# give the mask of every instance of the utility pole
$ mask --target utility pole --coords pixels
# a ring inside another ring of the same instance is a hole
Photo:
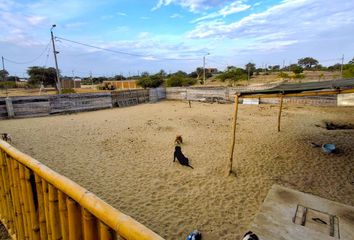
[[[4,58],[2,55],[2,64],[3,76],[3,80],[5,83],[6,79],[5,68],[4,62]]]
[[[248,82],[250,79],[250,66],[247,66],[248,74]]]
[[[207,54],[203,56],[203,85],[205,82],[205,77],[206,79],[205,74],[205,59],[208,54],[209,56],[209,53],[207,53]]]
[[[54,35],[52,29],[57,26],[54,24],[50,30],[51,34],[51,38],[52,42],[53,50],[54,57],[56,69],[57,85],[58,91],[60,95],[61,92],[61,83],[59,71],[57,60],[57,56],[56,56],[59,52],[56,51],[55,46]]]
[[[91,85],[93,85],[92,72],[93,71],[90,71],[90,75]]]
[[[344,53],[342,56],[341,70],[341,79],[343,79],[343,71],[344,57]]]

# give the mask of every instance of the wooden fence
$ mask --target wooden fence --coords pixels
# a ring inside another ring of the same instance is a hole
[[[0,98],[0,119],[9,117],[13,118],[47,116],[53,114],[68,113],[97,110],[115,107],[124,107],[149,102],[149,90],[141,89],[134,90],[126,90],[103,93],[92,93],[70,94],[51,95],[43,96],[26,96],[22,97]]]
[[[36,160],[27,155],[22,153],[4,141],[0,140],[0,219],[13,239],[28,239],[55,240],[64,239],[75,240],[79,239],[90,240],[109,240],[113,239],[140,240],[162,240],[163,238],[130,217],[122,213],[74,182],[52,170]]]
[[[149,90],[144,89],[140,89],[138,90],[132,90],[116,91],[111,93],[112,95],[112,102],[113,106],[118,107],[123,107],[135,105],[142,103],[145,103],[149,101]]]

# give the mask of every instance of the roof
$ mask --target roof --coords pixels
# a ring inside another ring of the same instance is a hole
[[[330,89],[349,89],[354,88],[354,78],[352,79],[345,79],[325,81],[318,82],[296,83],[284,83],[272,88],[264,90],[250,91],[246,92],[242,92],[241,95],[267,94],[279,94],[294,93],[298,93],[306,91],[310,91]]]

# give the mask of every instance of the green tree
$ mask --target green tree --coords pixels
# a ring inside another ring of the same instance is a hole
[[[314,66],[317,65],[319,62],[315,59],[311,57],[304,57],[306,58],[302,58],[298,60],[298,64],[304,68],[309,69],[311,69],[313,65]]]
[[[51,67],[47,68],[43,67],[33,66],[34,67],[30,67],[27,71],[27,73],[30,77],[28,83],[31,85],[38,85],[41,83],[45,84],[43,85],[48,85],[55,86],[56,84],[56,69]]]
[[[116,75],[112,78],[117,81],[121,80],[125,80],[126,79],[123,75],[119,74],[120,75]]]
[[[16,76],[8,76],[7,79],[7,81],[14,82],[16,82],[20,80],[20,78]]]
[[[354,65],[354,58],[353,56],[352,60],[349,61],[348,64]]]
[[[7,70],[0,70],[0,81],[6,81],[6,79],[9,74]]]
[[[343,71],[343,77],[346,78],[354,78],[354,64],[346,64],[345,66],[344,64]]]
[[[328,70],[331,71],[337,71],[341,70],[341,64],[339,63],[337,63],[333,65],[328,67]]]
[[[300,66],[298,65],[293,65],[295,66],[291,66],[290,69],[294,74],[301,74],[302,73],[304,69]]]
[[[188,86],[193,85],[198,81],[194,78],[191,78],[180,73],[175,73],[168,78],[166,82],[167,86],[171,87],[184,86]]]
[[[237,68],[235,67],[231,68],[227,67],[229,68],[224,72],[220,74],[217,78],[223,82],[227,80],[229,81],[231,85],[235,85],[233,84],[237,81],[243,80],[247,80],[247,71],[241,68]]]
[[[253,74],[256,70],[256,65],[253,63],[250,62],[245,65],[245,69],[247,72],[247,74],[249,70],[250,76],[253,76]]]
[[[143,72],[141,77],[138,79],[137,84],[145,89],[148,88],[156,88],[160,86],[161,86],[164,81],[162,76],[158,73],[153,75],[149,75],[149,73],[145,72]]]

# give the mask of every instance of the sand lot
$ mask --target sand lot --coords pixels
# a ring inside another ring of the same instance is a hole
[[[354,124],[354,108],[317,107],[286,105],[283,113],[281,133],[277,132],[277,118],[278,106],[272,105],[249,106],[241,105],[239,111],[234,170],[238,172],[237,176],[225,177],[229,155],[233,105],[193,103],[190,109],[187,103],[166,101],[155,104],[146,104],[125,108],[121,108],[67,115],[27,119],[5,120],[0,121],[0,132],[9,132],[13,137],[13,144],[22,151],[32,156],[62,174],[74,180],[123,212],[133,217],[167,239],[184,239],[193,228],[202,231],[205,240],[225,239],[230,240],[239,239],[257,212],[271,186],[275,183],[313,194],[346,204],[354,205],[354,130],[327,130],[318,126],[325,120],[341,123]],[[188,157],[194,169],[184,167],[173,161],[174,139],[177,133],[184,137],[183,153]],[[322,153],[320,148],[313,148],[311,141],[318,144],[333,143],[339,148],[339,153],[331,155]]]

